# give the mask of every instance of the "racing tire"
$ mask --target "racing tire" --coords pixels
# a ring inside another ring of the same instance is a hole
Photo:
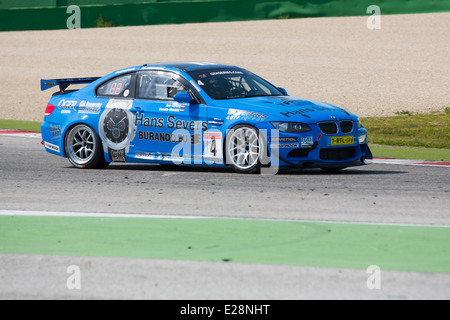
[[[265,155],[266,146],[265,148],[264,138],[260,136],[258,129],[249,125],[238,125],[227,132],[225,143],[225,150],[226,164],[230,166],[235,172],[242,173],[258,173],[262,165],[261,160]]]
[[[74,167],[82,169],[99,169],[104,168],[110,164],[106,162],[104,157],[102,143],[97,133],[90,126],[83,124],[77,124],[69,129],[65,137],[64,145],[67,158]]]

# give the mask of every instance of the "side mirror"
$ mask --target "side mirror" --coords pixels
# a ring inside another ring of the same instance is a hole
[[[288,95],[287,91],[286,90],[286,89],[280,87],[276,88],[281,92],[284,94],[282,95]]]
[[[180,92],[174,95],[174,100],[180,103],[189,103],[193,100],[189,93],[185,91],[181,92]]]

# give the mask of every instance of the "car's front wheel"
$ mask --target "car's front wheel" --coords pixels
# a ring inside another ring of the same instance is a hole
[[[98,134],[89,126],[83,124],[79,124],[70,128],[65,138],[65,150],[67,158],[72,165],[78,168],[84,168],[88,169],[95,168],[104,168],[109,164],[104,158],[102,145]]]
[[[260,137],[257,129],[251,126],[245,125],[239,125],[228,131],[226,138],[226,163],[231,166],[232,169],[240,173],[252,173],[257,172],[260,168],[264,150],[264,141],[262,137]]]

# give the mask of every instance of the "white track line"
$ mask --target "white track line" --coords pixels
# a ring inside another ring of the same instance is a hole
[[[179,215],[162,215],[140,214],[110,213],[95,213],[77,212],[45,211],[6,210],[0,210],[0,216],[32,216],[55,217],[82,217],[105,218],[125,218],[156,219],[156,218],[163,219],[213,219],[236,220],[270,221],[285,222],[299,222],[320,223],[343,224],[368,225],[396,226],[419,227],[441,227],[450,228],[450,225],[438,225],[416,224],[386,223],[364,222],[332,221],[334,220],[303,220],[281,219],[265,218],[261,219],[249,218],[242,218],[218,216],[201,216]]]
[[[205,216],[169,215],[159,215],[137,214],[115,213],[98,213],[76,212],[47,211],[35,211],[13,210],[0,210],[0,216],[37,216],[60,217],[90,217],[113,218],[171,218],[176,219],[180,218],[189,219],[214,218],[209,216]]]
[[[21,137],[30,138],[41,138],[41,133],[39,132],[35,132],[16,130],[0,129],[0,135],[7,136]]]
[[[379,158],[375,158],[371,160],[370,161],[370,162],[378,164],[385,164],[406,165],[425,166],[442,167],[450,167],[450,162],[433,161],[421,160],[399,159],[389,159]]]

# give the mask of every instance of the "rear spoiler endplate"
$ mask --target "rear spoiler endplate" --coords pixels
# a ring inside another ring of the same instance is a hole
[[[56,86],[59,85],[60,91],[64,93],[67,88],[68,87],[72,84],[78,84],[91,83],[100,78],[101,77],[86,77],[84,78],[78,78],[56,79],[41,79],[41,91],[43,91]]]

